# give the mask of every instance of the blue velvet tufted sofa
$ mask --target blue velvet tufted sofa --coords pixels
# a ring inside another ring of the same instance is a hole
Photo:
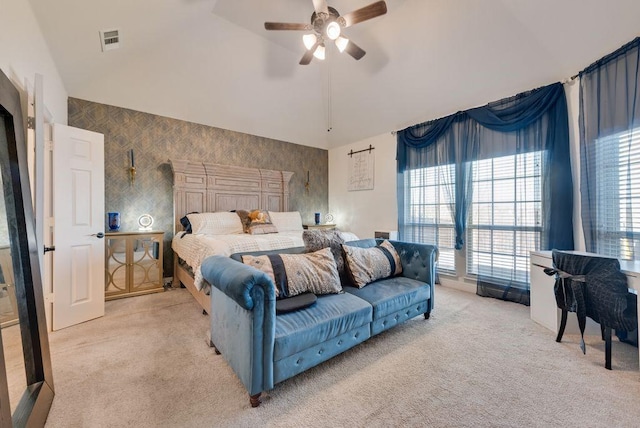
[[[202,267],[203,275],[211,285],[211,343],[233,369],[248,391],[252,407],[259,406],[261,393],[271,389],[277,384],[325,361],[383,331],[421,314],[428,320],[434,305],[435,264],[437,251],[436,246],[395,241],[391,241],[400,256],[403,272],[398,276],[376,281],[360,289],[343,284],[344,293],[318,296],[317,302],[310,307],[293,312],[276,314],[275,303],[275,285],[267,275],[233,258],[218,256],[209,257]],[[364,248],[374,246],[378,243],[372,238],[345,243]],[[301,247],[277,252],[302,252]]]

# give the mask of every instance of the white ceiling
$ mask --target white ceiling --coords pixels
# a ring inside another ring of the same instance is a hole
[[[308,22],[313,9],[312,0],[109,0],[30,0],[69,96],[271,138],[328,149],[432,119],[564,79],[639,35],[640,0],[387,0],[388,14],[346,29],[347,36],[368,52],[360,62],[329,48],[327,61],[301,66],[297,64],[304,51],[300,32],[267,32],[263,21]],[[99,30],[120,29],[121,48],[101,53]],[[333,0],[328,3],[343,14],[367,5],[374,0]]]

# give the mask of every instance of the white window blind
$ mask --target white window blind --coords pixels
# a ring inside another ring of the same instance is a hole
[[[640,259],[640,127],[631,131],[627,131],[597,140],[595,145],[596,155],[597,242],[597,253],[627,260]]]
[[[437,245],[439,253],[437,266],[438,271],[455,273],[455,230],[450,209],[450,205],[455,198],[455,190],[453,184],[455,169],[455,165],[445,165],[439,166],[409,170],[408,177],[405,213],[405,239],[412,241]]]
[[[466,258],[467,270],[469,274],[486,276],[497,279],[524,284],[529,282],[529,252],[540,248],[541,222],[541,151],[521,154],[480,160],[473,163],[473,199],[470,218],[467,230],[467,251]]]

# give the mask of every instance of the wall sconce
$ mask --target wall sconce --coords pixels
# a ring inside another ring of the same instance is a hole
[[[129,172],[131,185],[133,185],[135,181],[136,171],[135,163],[134,158],[134,152],[132,148],[130,151],[130,163]]]

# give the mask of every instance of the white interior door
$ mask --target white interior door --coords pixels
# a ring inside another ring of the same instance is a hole
[[[53,316],[53,329],[57,330],[104,315],[104,283],[105,275],[104,262],[104,156],[104,139],[102,134],[57,124],[53,125],[53,181],[54,203],[54,240],[55,244],[53,289],[54,293]]]

